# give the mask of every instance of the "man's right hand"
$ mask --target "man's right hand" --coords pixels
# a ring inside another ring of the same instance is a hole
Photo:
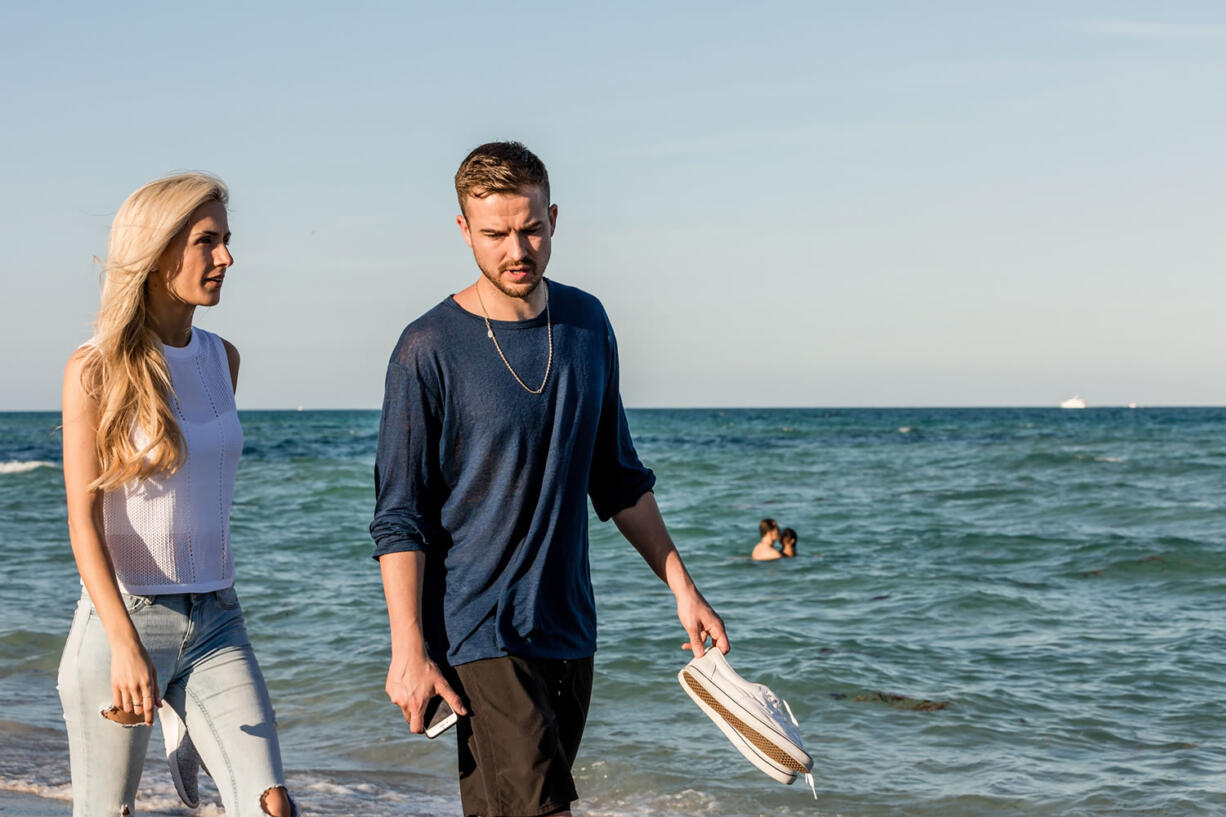
[[[436,664],[427,658],[420,658],[413,660],[398,660],[394,657],[388,673],[385,689],[391,701],[399,707],[412,732],[421,733],[425,732],[424,711],[429,700],[436,695],[441,696],[459,716],[468,714],[458,695],[448,683]]]

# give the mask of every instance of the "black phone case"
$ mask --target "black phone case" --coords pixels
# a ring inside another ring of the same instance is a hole
[[[435,696],[428,701],[424,714],[425,729],[428,731],[437,724],[452,715],[453,711],[449,704],[440,696]]]

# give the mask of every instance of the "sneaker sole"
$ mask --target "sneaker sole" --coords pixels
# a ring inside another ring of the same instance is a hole
[[[718,680],[708,677],[690,665],[680,671],[678,678],[684,690],[742,754],[757,768],[780,783],[789,784],[794,782],[798,774],[808,773],[812,767],[812,758],[788,738],[777,733],[750,709],[737,702],[736,698],[740,690],[720,684]]]

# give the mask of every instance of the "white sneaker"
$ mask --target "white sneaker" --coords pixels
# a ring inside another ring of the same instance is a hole
[[[204,767],[184,723],[177,713],[170,705],[163,703],[159,710],[159,721],[161,725],[171,776],[180,799],[191,808],[196,808],[199,804],[198,775]]]
[[[811,773],[813,760],[804,749],[797,722],[786,702],[779,698],[765,685],[748,682],[736,673],[719,650],[712,647],[702,657],[691,660],[677,675],[683,689],[751,763],[770,777],[784,784],[793,784],[798,774],[804,774],[813,788]]]

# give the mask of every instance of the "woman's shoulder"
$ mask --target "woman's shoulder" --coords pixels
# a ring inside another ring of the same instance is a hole
[[[97,356],[97,347],[88,342],[77,347],[68,358],[65,368],[62,385],[62,397],[65,405],[84,405],[96,401],[98,368],[92,365]]]
[[[66,369],[66,375],[71,374],[81,375],[89,361],[98,354],[98,345],[95,337],[91,337],[76,347],[67,360]]]
[[[203,344],[223,344],[227,342],[217,334],[194,325],[190,328],[193,334],[198,334]]]
[[[69,359],[70,361],[81,357],[87,357],[95,352],[99,349],[99,341],[96,335],[94,335],[80,343],[74,350]]]
[[[192,333],[199,333],[203,348],[212,348],[221,351],[221,359],[225,361],[231,377],[232,385],[237,386],[237,378],[240,362],[240,353],[235,345],[218,334],[193,326]]]
[[[240,355],[237,347],[222,337],[221,341],[232,380],[232,386],[236,387],[237,383],[237,379],[240,363]]]
[[[193,334],[199,334],[202,349],[210,347],[223,350],[227,359],[232,361],[237,359],[238,355],[237,347],[229,341],[215,333],[193,325],[192,330]]]

